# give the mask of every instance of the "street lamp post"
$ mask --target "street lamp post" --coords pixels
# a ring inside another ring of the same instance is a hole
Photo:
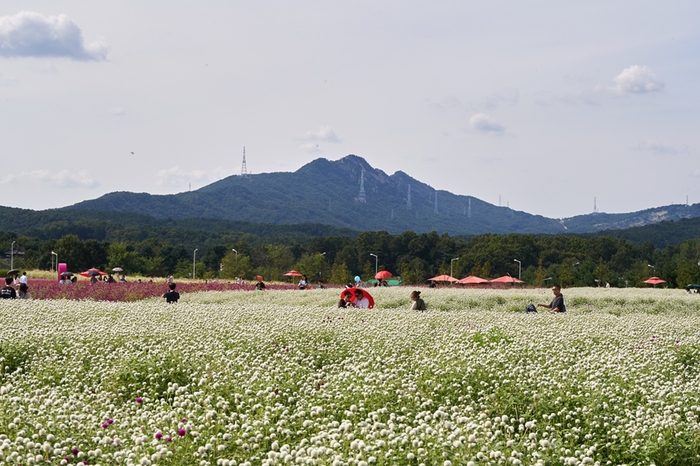
[[[375,257],[375,276],[378,272],[378,256],[376,254],[372,253],[371,253],[368,255]]]
[[[459,260],[459,258],[453,258],[452,260],[451,258],[450,269],[450,277],[453,277],[453,262]]]
[[[518,279],[521,280],[521,261],[516,259],[513,260],[519,264],[519,268]]]
[[[11,246],[11,263],[10,268],[13,269],[14,269],[13,263],[14,249],[14,245],[16,241],[12,241]]]
[[[198,250],[199,249],[195,249],[193,255],[193,269],[192,278],[195,279],[196,275],[196,254]]]
[[[237,268],[237,259],[238,251],[236,249],[232,249],[232,252],[236,253],[235,254],[235,268]],[[234,272],[235,273],[236,273],[235,269]]]
[[[52,249],[51,253],[52,257],[52,264],[53,266],[53,261],[54,257],[52,256],[55,256],[55,269],[53,270],[57,271],[58,257],[57,253],[55,253]]]

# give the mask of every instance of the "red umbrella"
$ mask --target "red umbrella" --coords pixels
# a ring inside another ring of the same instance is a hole
[[[484,279],[476,276],[468,276],[456,282],[457,283],[469,285],[474,284],[480,284],[489,283],[489,280]]]
[[[394,275],[390,272],[386,270],[382,270],[377,273],[374,278],[382,280],[383,279],[387,279],[393,276]]]
[[[88,277],[93,277],[107,275],[106,273],[96,268],[92,268],[80,273],[81,276]]]
[[[295,270],[292,270],[284,274],[284,276],[293,277],[301,277],[303,274]]]
[[[654,285],[659,284],[666,283],[666,281],[658,277],[654,276],[643,282],[646,284],[649,284]]]
[[[429,278],[428,281],[443,282],[457,282],[458,280],[448,275],[441,275],[431,278]]]
[[[506,276],[502,276],[498,278],[489,281],[492,283],[524,283],[524,281],[515,278],[507,275]]]
[[[356,300],[355,293],[356,290],[360,290],[363,294],[366,299],[370,302],[368,308],[371,309],[374,307],[374,300],[372,296],[365,290],[361,288],[351,287],[353,288],[347,288],[342,291],[339,298],[343,299],[345,292],[352,292],[351,301],[353,304]]]

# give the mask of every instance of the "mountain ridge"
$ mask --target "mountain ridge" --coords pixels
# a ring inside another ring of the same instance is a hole
[[[585,214],[562,219],[554,219],[493,205],[472,196],[458,195],[435,188],[414,178],[400,170],[390,175],[373,167],[363,158],[352,154],[335,161],[319,157],[293,172],[279,172],[227,177],[196,190],[176,194],[158,195],[120,191],[106,194],[96,199],[83,201],[59,210],[87,210],[143,214],[159,219],[205,218],[258,223],[284,224],[315,223],[362,231],[384,230],[394,233],[410,230],[420,233],[432,231],[445,232],[455,235],[525,233],[543,234],[584,233],[646,225],[660,222],[700,216],[700,205],[674,205],[651,208],[636,212],[615,214],[599,213]],[[361,179],[364,186],[366,203],[359,198]]]

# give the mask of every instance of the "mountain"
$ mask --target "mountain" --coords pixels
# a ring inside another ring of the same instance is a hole
[[[153,195],[145,193],[114,192],[93,200],[84,201],[63,209],[129,213],[146,215],[159,219],[205,218],[258,223],[284,224],[313,223],[357,230],[385,230],[393,234],[409,230],[417,232],[439,231],[453,234],[512,233],[582,233],[647,225],[659,222],[700,216],[700,204],[666,206],[633,213],[616,214],[596,213],[561,219],[553,219],[492,205],[471,196],[456,195],[446,191],[436,190],[400,171],[390,175],[372,167],[361,157],[349,155],[337,161],[317,159],[291,173],[271,173],[243,176],[231,176],[194,191],[170,195]],[[360,194],[363,187],[364,200]]]
[[[171,195],[152,195],[143,193],[115,192],[65,208],[71,210],[115,211],[145,214],[158,218],[213,218],[242,221],[287,224],[304,222],[325,224],[358,230],[385,230],[394,233],[410,230],[421,232],[437,231],[459,234],[478,234],[486,232],[560,233],[565,231],[558,221],[489,204],[471,196],[460,196],[444,191],[438,191],[400,171],[390,176],[372,167],[362,158],[351,155],[334,162],[324,159],[316,159],[293,173],[275,173],[228,177],[195,191]],[[361,180],[364,187],[366,203],[359,198]],[[409,185],[410,189],[410,210],[408,206]]]
[[[154,195],[143,193],[115,192],[65,208],[69,210],[88,210],[136,213],[161,218],[206,218],[274,224],[317,223],[358,230],[386,230],[393,233],[409,230],[420,232],[437,231],[455,234],[508,233],[578,233],[627,228],[671,220],[700,216],[700,205],[673,205],[633,213],[617,214],[594,213],[565,219],[551,219],[490,204],[470,196],[455,195],[446,191],[438,191],[400,171],[390,175],[372,167],[362,158],[351,155],[334,162],[319,158],[292,173],[273,173],[242,176],[231,176],[197,190],[173,195]],[[360,199],[361,182],[364,188],[366,203]]]

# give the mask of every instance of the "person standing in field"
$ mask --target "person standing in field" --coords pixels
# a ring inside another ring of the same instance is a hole
[[[422,311],[426,311],[427,307],[424,301],[420,296],[420,291],[413,291],[410,296],[410,297],[413,302],[412,306],[411,306],[410,310]]]
[[[28,285],[25,283],[20,283],[18,297],[20,299],[32,299],[31,296],[30,292],[28,290]]]
[[[176,285],[175,283],[171,283],[168,285],[169,289],[163,296],[168,304],[177,303],[180,297],[180,295],[176,290],[175,292]]]
[[[551,312],[558,313],[562,313],[566,312],[566,307],[564,303],[564,298],[559,285],[553,285],[552,289],[554,297],[550,304],[538,303],[537,306],[540,307],[550,308]]]
[[[21,284],[28,285],[28,278],[25,271],[19,279],[20,286]]]
[[[10,277],[5,277],[5,285],[7,285],[0,290],[0,299],[16,299],[17,295],[16,291],[12,285],[14,279]]]

